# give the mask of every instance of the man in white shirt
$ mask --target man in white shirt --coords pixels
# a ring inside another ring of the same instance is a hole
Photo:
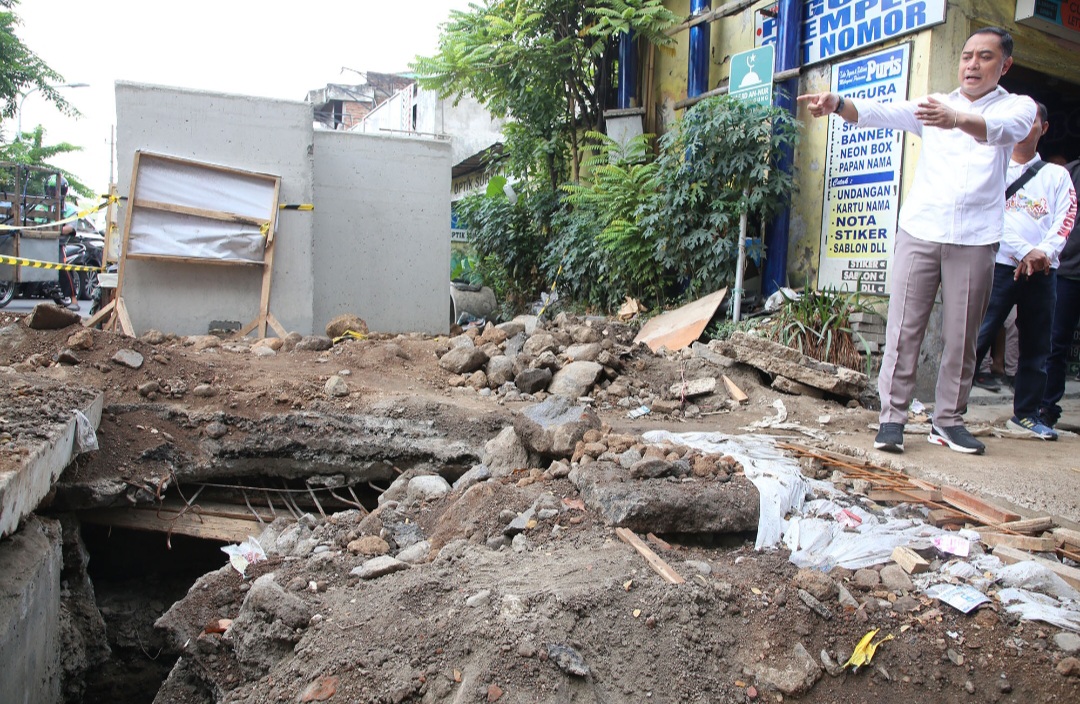
[[[1037,115],[1027,136],[1014,147],[1007,174],[1004,235],[997,254],[990,301],[978,335],[977,363],[986,355],[998,330],[1015,304],[1019,338],[1019,355],[1014,387],[1014,414],[1006,426],[1048,440],[1056,440],[1058,435],[1038,414],[1047,383],[1046,365],[1051,349],[1051,335],[1056,297],[1056,271],[1061,253],[1076,218],[1076,196],[1070,175],[1063,167],[1042,160],[1036,150],[1038,142],[1049,126],[1046,107],[1037,102]]]
[[[1012,65],[1013,37],[997,26],[976,30],[965,43],[958,66],[959,88],[948,94],[931,94],[920,101],[886,103],[825,93],[798,96],[815,118],[834,113],[860,127],[903,129],[921,136],[923,144],[913,182],[900,213],[894,252],[885,350],[877,387],[881,401],[880,426],[874,448],[892,452],[903,452],[903,430],[915,385],[919,351],[939,285],[941,289],[943,349],[935,393],[934,412],[929,441],[963,453],[983,454],[985,447],[964,428],[961,414],[966,408],[974,371],[977,333],[989,300],[993,276],[995,250],[1003,232],[1005,173],[1013,146],[1027,135],[1035,118],[1035,107],[1030,98],[1008,94],[997,82]]]

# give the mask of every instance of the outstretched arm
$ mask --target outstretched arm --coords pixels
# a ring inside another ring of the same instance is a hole
[[[858,110],[851,101],[843,98],[835,93],[827,93],[805,94],[797,97],[797,102],[805,103],[812,116],[816,118],[835,113],[842,117],[845,121],[854,123],[858,122],[859,116]]]
[[[978,114],[959,111],[945,104],[930,95],[918,104],[915,110],[915,117],[925,126],[935,127],[947,130],[958,129],[973,137],[980,142],[987,142],[987,127],[984,117]]]

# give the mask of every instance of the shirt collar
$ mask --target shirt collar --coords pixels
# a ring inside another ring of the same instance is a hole
[[[999,84],[990,92],[976,100],[972,101],[967,101],[972,105],[981,105],[992,100],[1004,95],[1010,94],[1003,88]],[[955,98],[967,100],[958,86],[950,95]]]

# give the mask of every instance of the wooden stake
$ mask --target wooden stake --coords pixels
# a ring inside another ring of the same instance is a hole
[[[730,396],[740,404],[747,403],[749,399],[747,395],[728,377],[726,375],[722,375],[722,379]]]
[[[644,558],[651,568],[655,571],[666,581],[673,584],[680,584],[686,581],[654,552],[631,530],[621,527],[616,529],[616,533],[620,539],[627,543],[632,547]]]
[[[907,574],[915,574],[925,572],[929,570],[929,562],[919,555],[913,550],[907,547],[896,546],[891,555],[892,560],[898,564]]]

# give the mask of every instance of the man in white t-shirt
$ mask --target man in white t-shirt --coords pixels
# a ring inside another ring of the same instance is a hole
[[[884,353],[878,383],[881,406],[879,431],[873,446],[889,452],[902,452],[904,426],[915,386],[919,352],[939,286],[941,290],[943,350],[937,380],[929,441],[963,453],[982,454],[986,447],[965,429],[963,420],[975,368],[976,339],[992,286],[995,251],[1003,233],[1005,173],[1013,147],[1029,132],[1036,113],[1032,99],[1010,94],[997,84],[1012,64],[1013,37],[1001,27],[986,27],[970,35],[962,51],[958,69],[959,88],[948,94],[932,94],[920,100],[885,103],[824,93],[798,96],[815,118],[834,113],[860,127],[902,129],[921,136],[922,147],[913,182],[900,213],[890,278],[891,291]]]
[[[1022,431],[1046,440],[1057,440],[1058,434],[1038,415],[1047,382],[1046,364],[1051,350],[1051,335],[1056,297],[1056,272],[1060,255],[1075,221],[1077,204],[1075,191],[1069,173],[1062,167],[1042,160],[1037,151],[1038,142],[1049,126],[1046,107],[1037,102],[1037,115],[1027,136],[1015,146],[1007,173],[1004,235],[996,259],[990,302],[980,329],[977,346],[977,363],[986,355],[998,330],[1015,304],[1017,310],[1016,321],[1019,334],[1019,354],[1014,386],[1013,417],[1006,423],[1010,429]]]

